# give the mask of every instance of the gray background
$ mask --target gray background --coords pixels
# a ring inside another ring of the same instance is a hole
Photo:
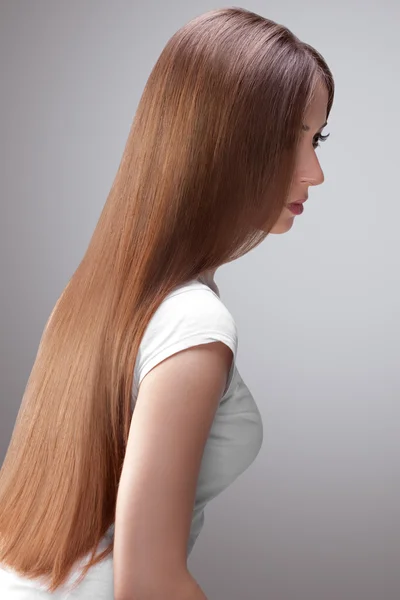
[[[209,506],[204,529],[188,565],[211,600],[397,600],[400,596],[399,382],[399,223],[398,162],[399,35],[400,10],[396,2],[299,0],[243,1],[243,6],[285,24],[324,54],[334,73],[337,87],[336,101],[327,131],[332,135],[319,151],[327,182],[311,191],[305,211],[288,234],[270,237],[248,256],[220,269],[216,278],[224,299],[236,319],[240,334],[239,369],[255,396],[263,416],[265,431],[264,445],[253,466]],[[168,38],[190,18],[219,5],[201,0],[165,1],[0,0],[1,108],[0,112],[1,292],[0,318],[1,386],[0,455],[3,459],[44,324],[64,286],[81,259],[110,188],[143,87],[151,69]]]

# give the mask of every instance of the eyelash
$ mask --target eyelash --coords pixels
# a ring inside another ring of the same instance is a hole
[[[315,149],[319,147],[320,146],[319,142],[325,142],[329,136],[331,134],[323,135],[319,133],[314,138],[313,142],[313,146]]]

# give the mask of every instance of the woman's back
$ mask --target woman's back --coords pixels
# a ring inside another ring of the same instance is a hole
[[[135,367],[132,400],[134,406],[140,384],[149,371],[169,356],[195,345],[209,343],[218,340],[228,344],[233,354],[233,360],[225,392],[222,397],[214,417],[205,447],[196,488],[196,494],[187,549],[187,556],[191,552],[204,523],[204,510],[208,502],[224,490],[250,465],[257,455],[262,443],[263,431],[260,413],[247,387],[242,380],[236,368],[237,338],[236,326],[232,317],[218,296],[210,281],[208,285],[198,280],[193,280],[170,293],[155,313],[146,330],[141,343]],[[80,573],[79,565],[85,564],[86,558],[79,562],[67,582],[53,594],[46,591],[45,584],[24,578],[10,571],[0,569],[0,596],[12,600],[81,600],[85,599],[109,600],[113,598],[114,581],[113,576],[113,552],[103,560],[90,568],[86,577],[75,589],[70,589]],[[114,535],[113,525],[101,544],[98,553],[105,548]]]

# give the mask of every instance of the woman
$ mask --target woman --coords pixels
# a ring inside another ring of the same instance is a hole
[[[221,300],[213,276],[217,268],[254,248],[270,233],[288,232],[308,195],[309,187],[323,182],[323,174],[315,152],[332,105],[334,89],[332,75],[323,58],[284,27],[243,9],[214,10],[193,20],[174,35],[164,49],[147,82],[113,186],[86,253],[56,305],[42,337],[0,477],[0,592],[6,599],[86,598],[204,600],[205,595],[187,569],[187,558],[203,524],[205,505],[248,467],[258,454],[262,440],[262,423],[255,402],[236,369],[237,333],[235,322]]]

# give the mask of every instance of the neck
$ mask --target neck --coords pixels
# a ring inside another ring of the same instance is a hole
[[[214,276],[217,269],[210,269],[205,271],[204,271],[200,274],[202,278],[208,281],[212,281],[214,280]]]
[[[199,279],[200,279],[207,285],[212,289],[217,292],[217,295],[219,293],[218,288],[214,280],[214,276],[217,269],[215,268],[216,269],[212,269],[205,271],[204,271],[199,275]]]

